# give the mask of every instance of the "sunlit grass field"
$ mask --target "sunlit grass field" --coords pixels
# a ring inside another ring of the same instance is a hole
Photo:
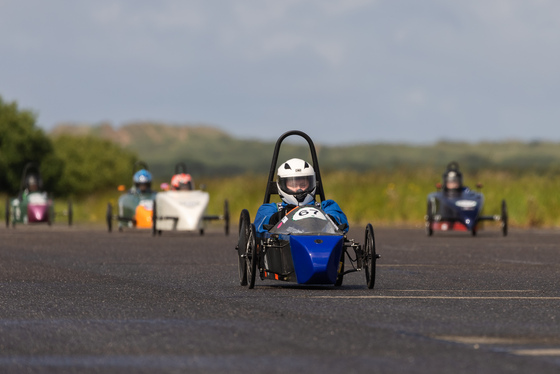
[[[413,171],[409,170],[359,173],[347,171],[340,171],[322,174],[326,197],[336,201],[347,215],[351,223],[362,225],[368,222],[378,226],[389,226],[393,225],[417,227],[422,226],[426,209],[426,195],[436,190],[435,184],[441,180],[441,172],[429,169],[420,169]],[[506,200],[509,213],[510,225],[518,227],[560,227],[560,175],[516,174],[504,172],[482,171],[475,175],[464,174],[464,184],[476,190],[476,183],[482,183],[485,200],[484,214],[499,214],[502,199]],[[229,201],[232,224],[236,225],[241,209],[248,209],[253,219],[259,205],[263,203],[267,175],[248,174],[229,178],[211,178],[195,181],[198,188],[202,183],[210,194],[209,214],[222,214],[225,198]],[[115,207],[120,193],[115,186],[115,190],[102,192],[86,197],[73,199],[74,219],[76,224],[104,224],[107,203],[111,202]],[[66,198],[55,199],[56,210],[63,211],[66,207]],[[61,217],[58,221],[66,222],[66,218]]]

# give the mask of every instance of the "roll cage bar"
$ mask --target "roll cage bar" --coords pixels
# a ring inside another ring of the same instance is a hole
[[[138,171],[144,169],[148,171],[149,171],[149,169],[147,163],[143,161],[136,161],[133,166],[133,175]]]
[[[180,162],[175,165],[175,174],[178,174],[183,173],[187,174],[187,168],[185,163],[184,162]]]
[[[277,185],[274,179],[276,174],[279,151],[282,143],[288,136],[299,136],[303,138],[307,141],[312,158],[312,162],[316,177],[316,185],[315,196],[319,195],[321,201],[326,201],[321,177],[318,160],[314,144],[310,137],[304,132],[297,130],[291,130],[281,135],[278,139],[275,146],[272,158],[271,166],[268,179],[267,186],[264,198],[264,205],[270,202],[271,195],[278,195],[278,190]]]

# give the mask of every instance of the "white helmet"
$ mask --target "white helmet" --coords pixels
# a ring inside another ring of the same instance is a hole
[[[281,198],[285,203],[289,204],[302,206],[307,204],[314,200],[316,185],[316,178],[314,168],[308,163],[301,159],[293,158],[282,164],[278,169],[278,175],[277,182],[278,192]]]

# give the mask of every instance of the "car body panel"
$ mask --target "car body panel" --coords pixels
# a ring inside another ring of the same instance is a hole
[[[437,229],[448,230],[455,229],[463,231],[469,231],[476,227],[483,208],[484,201],[484,197],[481,193],[475,192],[465,187],[460,193],[448,194],[441,191],[429,194],[428,199],[432,207],[432,214],[434,218],[434,222],[442,222],[447,224],[436,225],[432,228]],[[461,226],[465,226],[466,230],[461,230]]]
[[[204,228],[204,218],[209,201],[209,195],[207,192],[198,190],[190,191],[168,191],[158,193],[156,199],[156,219],[155,224],[156,230],[167,230],[165,231],[178,230],[195,231]]]
[[[147,229],[152,227],[152,215],[153,203],[156,193],[154,192],[143,193],[132,191],[120,196],[118,200],[118,220],[120,226],[126,225],[127,226]]]
[[[19,223],[27,224],[30,223],[48,223],[52,222],[54,213],[53,212],[53,201],[48,196],[47,192],[30,192],[32,193],[22,195],[22,197],[15,198],[10,200],[11,220],[12,224]]]
[[[294,281],[300,284],[335,284],[338,273],[338,267],[343,248],[344,235],[323,211],[313,206],[307,206],[294,209],[263,236],[268,239],[263,251],[264,259],[264,277],[274,279]]]

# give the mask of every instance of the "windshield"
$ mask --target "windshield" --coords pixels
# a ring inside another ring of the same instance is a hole
[[[272,233],[279,234],[324,234],[341,235],[342,233],[327,215],[321,210],[317,208],[309,206],[304,207],[299,207],[293,210],[269,231]]]

